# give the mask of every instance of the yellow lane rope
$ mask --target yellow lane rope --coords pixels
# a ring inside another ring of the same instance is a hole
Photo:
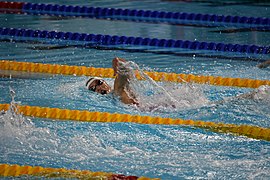
[[[215,132],[231,133],[242,136],[246,136],[251,138],[265,140],[270,142],[270,129],[255,126],[247,125],[241,125],[229,124],[210,122],[206,122],[198,120],[189,120],[166,118],[158,117],[144,116],[124,114],[113,114],[105,112],[94,112],[74,110],[44,107],[32,106],[22,106],[18,105],[17,107],[20,113],[26,116],[30,116],[42,118],[58,119],[63,120],[71,120],[89,122],[124,122],[146,124],[173,125],[184,125],[202,128],[209,129]],[[0,110],[7,111],[10,105],[8,104],[0,104]]]
[[[73,178],[80,179],[96,179],[94,180],[103,179],[101,180],[108,179],[106,180],[115,179],[120,179],[118,180],[124,179],[126,180],[131,179],[146,180],[150,180],[152,179],[146,177],[126,176],[123,175],[104,172],[93,172],[86,170],[72,170],[61,168],[46,168],[38,166],[22,166],[14,164],[15,165],[4,164],[0,164],[0,176],[8,177],[9,176],[13,177],[20,176],[30,175],[31,176],[40,176],[48,178],[60,178],[75,179]],[[158,179],[154,179],[152,180],[156,180]]]
[[[25,62],[18,62],[14,61],[2,60],[0,63],[0,70],[9,70],[30,72],[41,73],[59,74],[66,75],[77,75],[79,76],[83,75],[88,76],[97,76],[107,78],[113,78],[113,68],[99,68],[80,66],[73,66],[54,64],[48,64]],[[241,78],[236,78],[213,76],[208,76],[188,74],[182,74],[159,72],[146,72],[153,80],[157,81],[186,82],[190,82],[204,84],[208,84],[220,86],[232,86],[241,87],[256,88],[262,85],[270,85],[270,81],[268,80],[245,79]]]

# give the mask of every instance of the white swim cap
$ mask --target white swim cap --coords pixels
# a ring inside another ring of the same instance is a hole
[[[86,88],[89,90],[91,84],[96,80],[102,80],[102,78],[96,77],[91,77],[86,83]]]

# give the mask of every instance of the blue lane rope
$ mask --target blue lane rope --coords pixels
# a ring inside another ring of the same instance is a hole
[[[208,14],[188,13],[182,12],[171,12],[157,11],[129,9],[113,8],[92,7],[80,6],[71,6],[52,4],[23,3],[22,11],[25,13],[39,15],[67,16],[97,18],[103,19],[122,20],[140,21],[149,22],[175,24],[188,24],[199,25],[206,24],[209,26],[233,26],[240,27],[238,26],[251,27],[270,27],[270,18],[260,17],[232,16],[228,15],[226,16],[222,15]]]
[[[83,44],[110,45],[117,45],[138,46],[155,47],[159,49],[163,48],[167,49],[174,48],[176,49],[183,48],[181,49],[199,50],[217,51],[224,52],[233,52],[251,54],[270,54],[270,46],[267,47],[252,45],[227,44],[221,43],[208,42],[188,41],[168,39],[146,38],[139,37],[115,36],[106,35],[98,34],[97,35],[93,34],[78,33],[66,32],[58,32],[54,31],[22,29],[10,28],[0,28],[0,38],[5,39],[5,38],[12,39],[23,37],[31,38],[36,39],[63,40],[73,41],[79,44]]]

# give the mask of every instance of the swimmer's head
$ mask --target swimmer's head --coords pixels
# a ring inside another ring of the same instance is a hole
[[[101,94],[107,94],[111,92],[111,88],[102,78],[96,77],[91,77],[86,83],[86,85],[87,89]]]

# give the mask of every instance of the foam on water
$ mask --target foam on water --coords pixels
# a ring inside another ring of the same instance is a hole
[[[0,116],[0,143],[2,147],[7,147],[11,146],[11,147],[19,145],[24,146],[22,147],[27,148],[26,144],[30,143],[31,145],[28,147],[37,147],[39,143],[37,142],[42,138],[50,134],[50,132],[48,128],[36,128],[34,124],[31,119],[20,114],[16,106],[19,102],[15,102],[15,92],[10,87],[10,93],[12,100],[11,99],[10,107],[6,112],[2,112]],[[43,140],[46,141],[46,139]]]
[[[180,178],[189,179],[199,178],[206,179],[226,178],[236,175],[241,178],[246,178],[252,176],[265,178],[269,177],[267,173],[269,169],[269,164],[267,160],[269,149],[269,145],[263,142],[243,137],[236,137],[228,135],[209,132],[203,130],[176,126],[141,125],[126,123],[85,123],[64,121],[66,122],[41,119],[26,119],[26,117],[16,114],[16,105],[5,113],[1,115],[0,132],[0,136],[1,162],[5,162],[18,164],[18,158],[20,158],[20,164],[40,165],[46,167],[62,167],[74,169],[88,169],[94,171],[108,171],[141,176],[142,175],[154,177],[163,177],[167,179],[176,179]],[[241,169],[241,174],[235,173],[235,169]],[[12,103],[16,103],[13,96]]]
[[[205,179],[228,178],[235,176],[245,179],[250,177],[267,179],[270,166],[268,159],[269,149],[269,143],[248,138],[210,132],[199,129],[177,126],[142,125],[126,123],[86,123],[40,119],[30,119],[16,113],[15,91],[10,90],[12,97],[10,109],[0,115],[0,157],[2,163],[18,164],[18,157],[20,164],[38,165],[46,167],[62,167],[74,169],[88,169],[94,171],[108,171],[141,176],[162,177],[166,179],[176,179],[180,178],[187,179]],[[144,109],[139,109],[143,114],[148,109],[152,110],[152,114],[167,112],[180,116],[177,111],[185,109],[184,112],[195,109],[195,114],[204,113],[205,109],[210,112],[207,116],[212,119],[215,114],[228,112],[217,108],[234,109],[233,115],[243,116],[241,111],[245,111],[251,116],[256,115],[259,109],[269,117],[269,106],[257,106],[269,100],[264,87],[257,89],[253,99],[242,99],[232,98],[214,107],[208,107],[209,100],[204,93],[206,86],[185,83],[181,84],[160,82],[156,83],[144,76],[144,81],[133,80],[131,84],[142,102]],[[38,87],[52,86],[53,96],[61,102],[61,98],[67,98],[78,102],[78,106],[82,103],[91,101],[94,110],[99,106],[109,107],[114,105],[108,103],[114,101],[111,97],[88,92],[85,88],[86,77],[66,81],[61,78],[55,80],[50,85],[46,79],[41,85],[38,81]],[[119,103],[119,107],[113,107],[116,112],[126,106]],[[132,107],[128,107],[128,112],[134,112]],[[113,79],[109,79],[110,86],[113,84]],[[171,103],[176,107],[170,107]],[[159,105],[154,109],[150,108]],[[30,87],[36,89],[43,88]],[[219,121],[221,116],[218,116]]]
[[[197,108],[208,104],[209,101],[204,93],[206,86],[197,85],[195,84],[185,83],[179,84],[167,82],[156,82],[139,68],[137,64],[131,61],[129,61],[124,65],[131,71],[121,73],[131,73],[130,86],[132,90],[135,94],[139,101],[139,107],[132,108],[145,112],[155,112],[174,111]],[[76,100],[80,99],[86,103],[90,101],[97,105],[104,103],[116,103],[121,107],[126,105],[121,105],[119,99],[110,94],[111,95],[101,95],[92,92],[88,92],[85,87],[85,83],[88,79],[84,78],[79,78],[79,80],[75,82],[62,83],[57,86],[57,90],[62,97],[68,98],[72,100]],[[106,81],[112,88],[114,83],[114,79],[106,78]],[[138,80],[135,76],[135,71],[139,72],[143,80]],[[83,92],[87,92],[87,95],[83,93]]]
[[[5,112],[2,112],[2,116],[0,116],[1,117],[0,121],[6,128],[14,126],[15,127],[19,127],[23,126],[27,127],[32,125],[32,123],[30,119],[26,118],[19,114],[15,104],[20,103],[15,101],[15,92],[10,86],[10,90],[11,100],[12,98],[10,105],[9,110]],[[5,119],[10,119],[7,121],[5,121]]]
[[[34,123],[31,119],[20,114],[16,106],[16,105],[20,103],[15,101],[15,92],[11,88],[10,92],[12,100],[11,99],[10,108],[6,111],[1,112],[0,117],[0,133],[1,161],[12,161],[10,156],[14,155],[23,157],[29,155],[29,153],[34,152],[33,159],[38,159],[39,157],[51,155],[55,156],[62,155],[66,158],[75,161],[80,161],[84,160],[90,156],[96,157],[105,155],[108,156],[121,154],[121,152],[112,147],[107,145],[99,138],[94,134],[91,133],[91,129],[88,133],[81,134],[77,134],[73,135],[68,132],[65,134],[61,133],[59,134],[57,127],[61,130],[65,129],[65,124],[63,123],[59,125],[55,122],[46,123],[46,120],[40,120],[45,124],[43,125],[38,122]],[[51,123],[56,124],[55,128]],[[125,150],[127,152],[131,150]]]
[[[136,95],[138,99],[140,104],[138,109],[145,111],[174,111],[193,108],[203,106],[209,102],[203,92],[202,87],[187,83],[184,83],[179,86],[174,83],[165,83],[161,84],[156,82],[143,71],[143,69],[140,69],[138,65],[131,61],[127,61],[129,62],[124,63],[125,68],[130,70],[128,72],[124,71],[119,73],[129,73],[131,77],[130,82],[131,88]],[[143,79],[143,81],[138,80],[135,76],[135,71],[137,71]]]

